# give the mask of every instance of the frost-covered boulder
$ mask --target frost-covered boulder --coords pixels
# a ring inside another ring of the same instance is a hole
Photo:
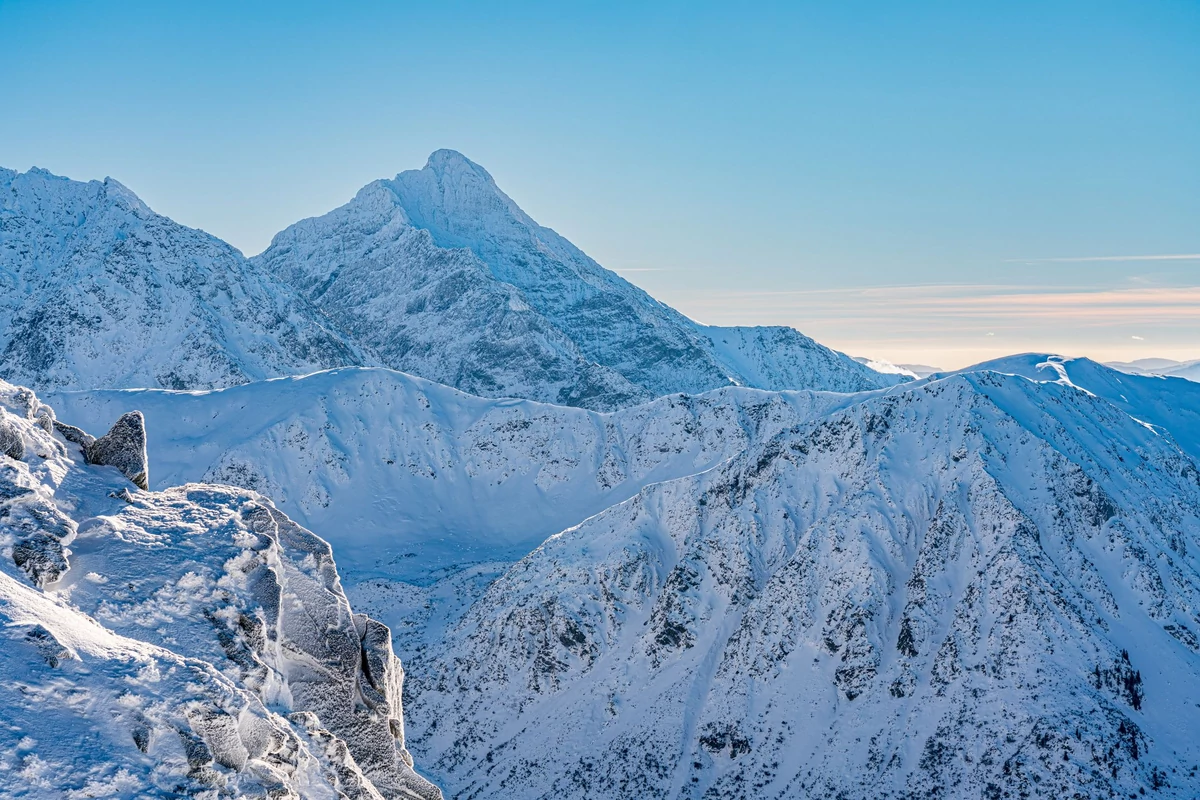
[[[87,445],[84,451],[89,464],[114,466],[133,483],[144,490],[149,488],[148,476],[149,472],[146,448],[146,434],[144,418],[140,411],[132,411],[121,416],[107,434]]]
[[[15,426],[6,419],[0,416],[0,453],[14,460],[21,460],[24,456],[25,449],[24,444]]]
[[[0,381],[0,411],[28,445],[23,460],[0,462],[0,716],[0,785],[26,786],[34,796],[155,796],[333,798],[439,800],[440,791],[416,773],[405,746],[401,699],[403,673],[386,627],[350,609],[328,544],[290,520],[258,493],[196,483],[160,492],[128,492],[124,479],[83,459],[47,430],[54,424],[33,396]],[[145,464],[129,457],[145,447],[141,415],[129,415],[88,449],[104,444],[95,457],[129,472]]]

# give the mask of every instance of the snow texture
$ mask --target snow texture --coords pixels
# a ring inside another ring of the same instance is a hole
[[[112,467],[85,463],[79,445],[53,435],[53,414],[28,390],[0,382],[0,421],[22,441],[25,454],[0,460],[0,758],[0,797],[144,797],[441,798],[439,791],[415,772],[405,744],[401,700],[403,673],[386,626],[350,609],[328,543],[295,524],[258,493],[226,486],[190,484],[160,492],[129,492],[125,476]],[[143,431],[130,415],[115,437],[124,442]]]

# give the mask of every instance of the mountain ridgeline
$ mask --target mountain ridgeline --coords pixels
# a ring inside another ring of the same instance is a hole
[[[303,221],[278,234],[268,251],[250,260],[219,239],[157,215],[116,181],[79,183],[35,169],[23,174],[0,169],[0,376],[41,389],[125,388],[208,389],[344,366],[388,366],[483,396],[512,396],[608,411],[673,392],[698,392],[733,384],[768,389],[864,390],[894,384],[900,377],[881,374],[788,328],[716,328],[700,326],[597,264],[559,235],[538,225],[503,194],[484,170],[455,151],[434,152],[425,168],[369,184],[348,204],[320,218]]]

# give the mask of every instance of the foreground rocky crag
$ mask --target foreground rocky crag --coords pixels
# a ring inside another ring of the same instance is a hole
[[[408,684],[412,746],[455,797],[596,798],[985,797],[1194,797],[1200,789],[1196,710],[1200,705],[1200,470],[1166,430],[1134,419],[1103,399],[1069,384],[982,372],[948,378],[837,408],[771,436],[706,472],[646,487],[636,496],[555,536],[492,583],[479,600],[410,658],[423,677]]]
[[[146,473],[127,460],[140,418],[121,420],[103,453],[118,456],[120,469],[100,464],[99,451],[56,434],[54,413],[28,390],[0,382],[0,573],[0,708],[0,797],[117,796],[440,798],[440,792],[415,772],[405,746],[401,698],[403,675],[387,627],[350,609],[327,543],[297,525],[254,492],[222,486],[191,484],[161,492],[136,491],[125,475]]]

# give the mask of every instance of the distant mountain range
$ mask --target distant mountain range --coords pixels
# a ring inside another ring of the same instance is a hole
[[[301,222],[278,234],[268,250],[250,261],[222,241],[156,214],[116,181],[78,183],[36,169],[22,174],[0,169],[0,376],[39,388],[215,388],[340,366],[388,366],[487,397],[514,396],[606,411],[675,392],[698,392],[723,386],[854,391],[892,385],[905,376],[881,374],[788,328],[701,327],[600,266],[556,233],[535,223],[500,191],[484,170],[454,151],[437,151],[424,169],[369,184],[350,203],[322,217]]]
[[[1128,362],[1107,362],[1107,365],[1121,371],[1133,374],[1159,375],[1173,377],[1181,377],[1200,382],[1200,359],[1188,361],[1178,361],[1160,358],[1147,358]]]

